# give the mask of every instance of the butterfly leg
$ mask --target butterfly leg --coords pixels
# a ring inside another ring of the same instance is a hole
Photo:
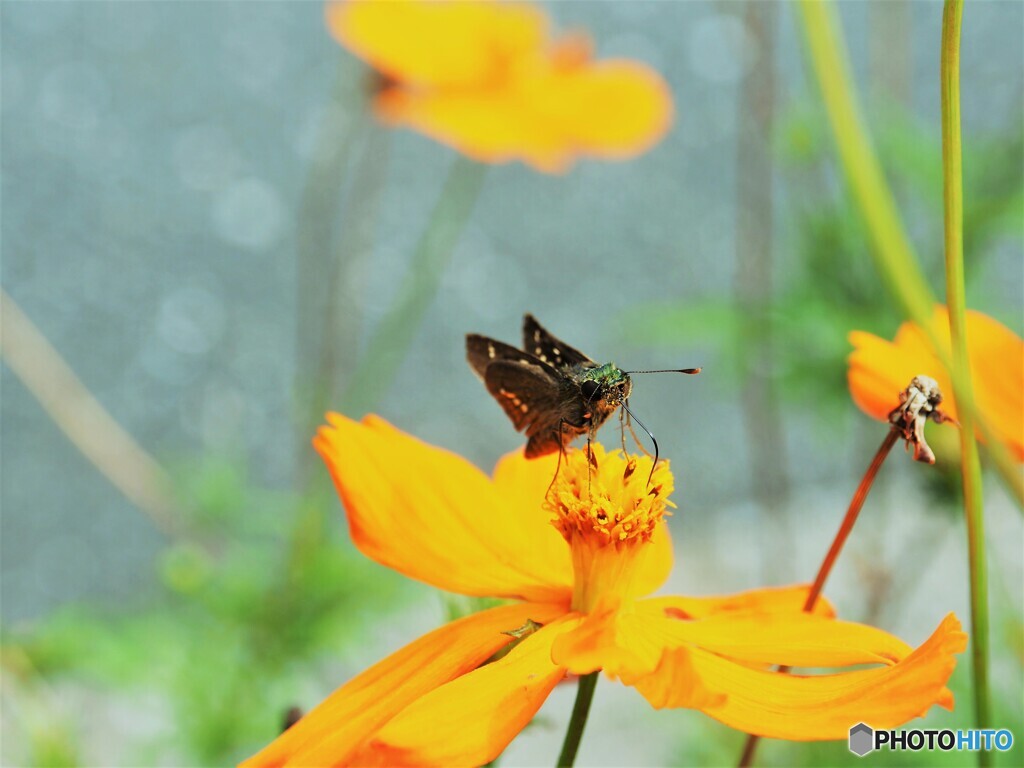
[[[563,456],[565,453],[565,445],[563,437],[563,427],[565,423],[564,419],[560,418],[558,427],[559,445],[558,461],[556,465],[556,470],[545,494],[545,499],[550,492],[558,476]]]
[[[586,447],[588,464],[588,499],[592,498],[591,487],[592,470],[596,463],[595,464],[592,448],[592,431],[589,431],[587,437]]]

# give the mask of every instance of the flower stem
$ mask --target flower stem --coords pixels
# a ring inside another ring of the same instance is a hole
[[[967,532],[972,622],[972,672],[976,727],[987,728],[989,721],[988,645],[989,629],[982,484],[975,426],[972,385],[966,339],[963,246],[963,203],[960,99],[960,32],[963,8],[961,0],[946,0],[943,15],[941,54],[941,98],[944,189],[946,284],[954,373],[954,397],[961,415],[961,468]],[[990,752],[978,751],[979,765],[990,764]]]
[[[737,179],[736,230],[736,270],[734,280],[734,300],[741,317],[738,337],[743,386],[740,402],[752,484],[769,539],[763,543],[770,549],[781,551],[792,536],[784,513],[790,483],[777,378],[771,374],[777,343],[770,318],[774,269],[773,238],[773,134],[776,82],[774,66],[764,66],[754,69],[739,88],[739,121],[745,128],[737,133],[736,166],[745,170]],[[745,2],[744,22],[764,61],[773,61],[779,8],[774,2]],[[765,557],[763,581],[776,581],[777,560]]]
[[[899,435],[899,430],[890,428],[885,438],[878,449],[854,493],[842,522],[829,550],[820,566],[802,609],[805,612],[812,612],[835,563],[852,530],[879,470],[889,454]],[[742,768],[751,766],[759,739],[757,735],[749,735],[745,743],[738,765]],[[783,666],[777,670],[781,673],[788,673],[789,667]]]
[[[93,466],[163,533],[170,537],[183,533],[183,514],[174,502],[172,481],[164,469],[108,412],[39,329],[8,294],[0,287],[0,325],[3,329],[1,357],[65,436]]]
[[[358,134],[365,133],[368,125],[364,113],[369,108],[355,86],[359,75],[354,75],[347,60],[339,61],[335,84],[320,120],[297,215],[296,270],[296,352],[294,390],[296,401],[296,445],[307,446],[311,435],[321,421],[334,384],[330,365],[335,349],[345,338],[330,317],[331,290],[337,286],[331,277],[341,256],[336,254],[333,245],[337,214],[342,201],[346,173]],[[308,484],[312,451],[299,451],[298,486],[304,489]],[[350,311],[347,318],[350,322],[354,312]]]
[[[816,75],[847,181],[867,226],[873,245],[871,252],[885,284],[905,314],[927,330],[935,300],[922,271],[912,245],[899,217],[894,196],[885,179],[881,164],[873,147],[856,98],[856,90],[851,77],[844,39],[834,4],[813,0],[802,0],[799,7],[809,57]]]
[[[577,694],[569,724],[557,764],[558,768],[569,768],[573,766],[586,723],[595,688],[597,683],[599,672],[595,672],[579,677]]]
[[[854,493],[844,518],[830,548],[821,565],[803,606],[804,612],[812,612],[823,589],[825,583],[857,519],[878,472],[899,436],[898,429],[890,428]]]

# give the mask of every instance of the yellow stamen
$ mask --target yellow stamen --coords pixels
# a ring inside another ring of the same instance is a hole
[[[652,460],[648,457],[626,457],[619,451],[607,452],[596,443],[586,450],[569,452],[546,498],[546,506],[554,515],[552,522],[570,545],[575,570],[573,609],[590,612],[601,602],[613,601],[617,603],[633,596],[633,575],[641,558],[645,556],[655,531],[673,505],[667,499],[674,486],[667,462],[659,462],[648,485]]]

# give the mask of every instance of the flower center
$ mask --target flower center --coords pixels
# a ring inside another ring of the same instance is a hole
[[[552,522],[571,547],[574,570],[573,609],[588,612],[608,600],[619,602],[640,596],[634,592],[634,577],[641,562],[648,553],[655,530],[669,512],[667,507],[675,506],[666,499],[673,487],[673,479],[666,462],[659,462],[651,476],[652,459],[645,456],[625,456],[619,451],[607,452],[599,444],[591,443],[588,449],[568,452],[546,498],[545,505],[554,515]]]

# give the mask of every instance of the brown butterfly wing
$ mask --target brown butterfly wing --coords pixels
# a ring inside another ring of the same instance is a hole
[[[578,350],[560,340],[547,331],[531,314],[525,314],[523,321],[523,349],[542,361],[549,364],[558,369],[568,368],[579,365],[586,367],[592,367],[596,365],[592,359]]]
[[[467,361],[474,372],[480,379],[485,380],[487,367],[493,363],[501,361],[507,361],[527,363],[542,369],[552,376],[557,376],[557,372],[545,362],[528,353],[504,343],[488,337],[476,334],[468,334],[466,338]]]
[[[487,367],[484,378],[486,387],[508,416],[517,431],[524,432],[529,438],[525,454],[528,459],[554,452],[562,446],[559,434],[560,414],[560,390],[559,381],[545,366],[523,361],[502,360],[490,363]]]

